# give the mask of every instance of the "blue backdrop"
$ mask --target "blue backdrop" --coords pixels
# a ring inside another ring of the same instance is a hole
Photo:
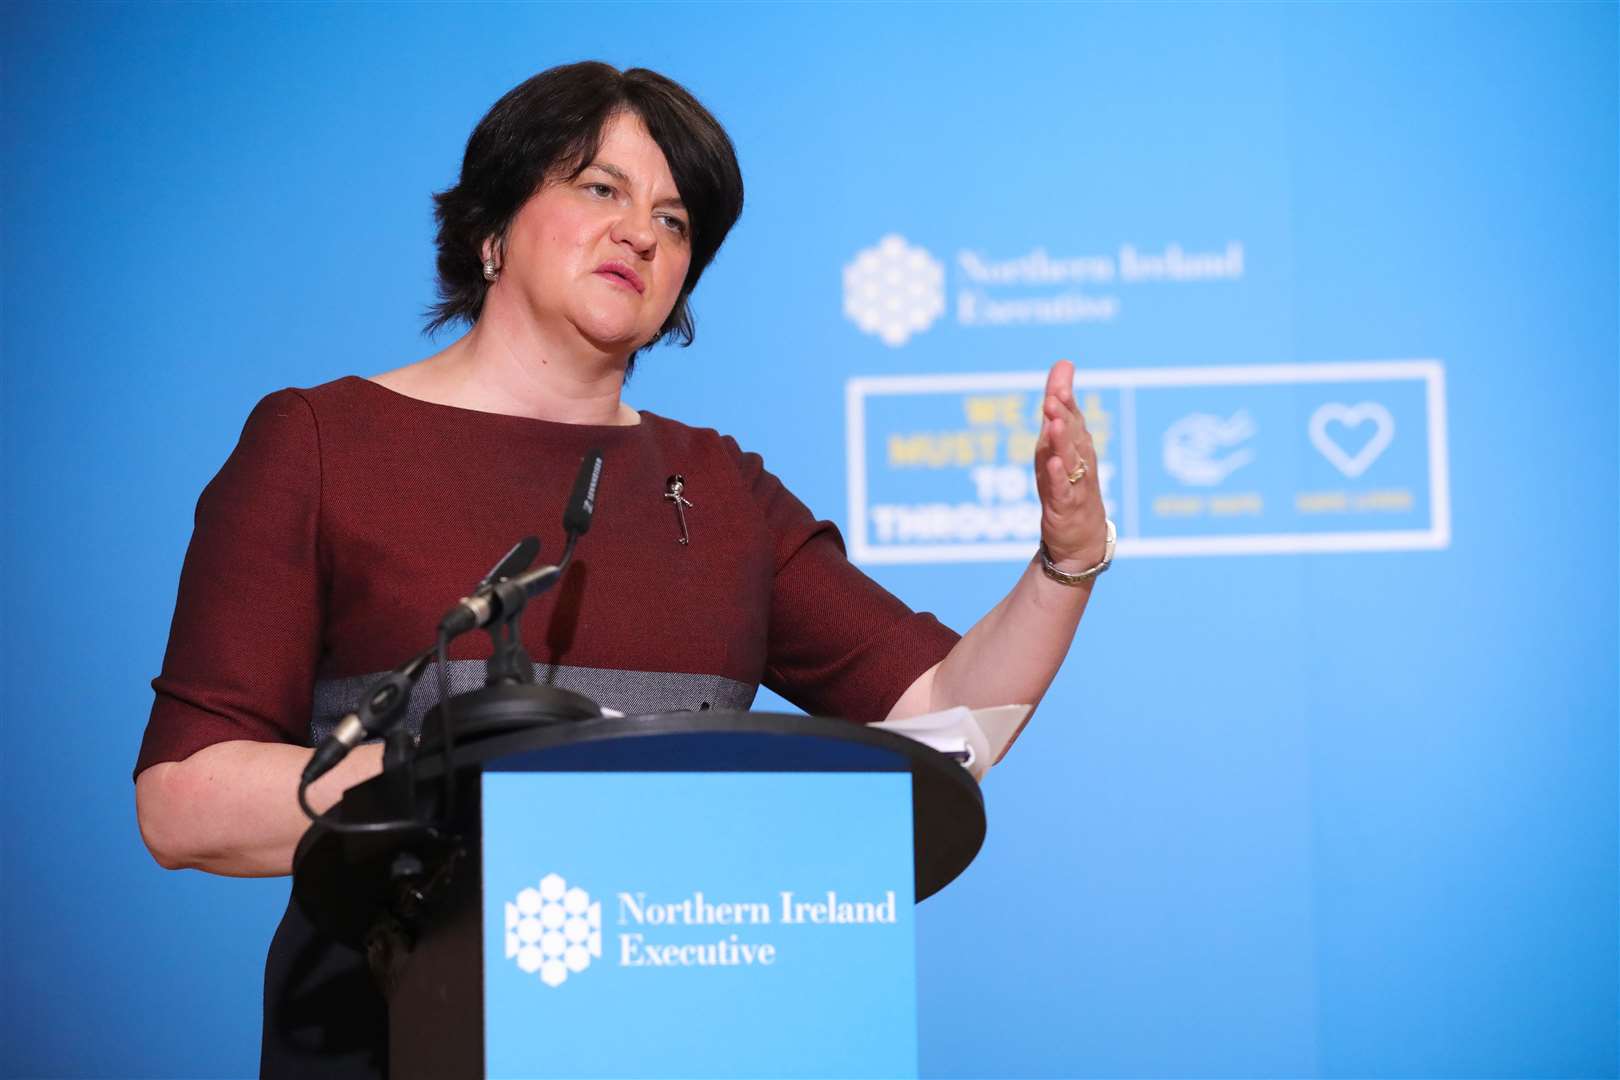
[[[976,865],[917,911],[921,1069],[931,1076],[1614,1076],[1617,1068],[1617,129],[1617,7],[1613,6],[387,6],[11,5],[4,14],[4,846],[4,1070],[22,1076],[246,1076],[255,1069],[262,957],[287,885],[160,871],[139,845],[129,776],[166,634],[194,500],[267,390],[394,368],[437,348],[417,332],[432,291],[430,192],[451,183],[470,127],[503,91],[544,66],[587,57],[659,69],[684,82],[730,127],[749,183],[746,214],[697,293],[698,343],[646,357],[627,391],[632,404],[736,434],[820,513],[838,519],[875,577],[962,630],[1004,593],[1027,556],[1015,469],[1029,376],[1060,356],[1077,360],[1106,452],[1122,557],[1098,588],[1075,649],[1036,720],[984,787],[992,830]]]

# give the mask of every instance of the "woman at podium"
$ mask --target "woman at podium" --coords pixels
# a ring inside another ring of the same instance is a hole
[[[583,454],[598,447],[605,456],[598,505],[588,542],[558,588],[524,615],[537,678],[627,713],[746,709],[764,684],[811,713],[869,722],[947,707],[1038,701],[1059,667],[1110,547],[1090,439],[1073,398],[1068,364],[1052,367],[1034,465],[1043,509],[1042,544],[1008,594],[962,637],[882,589],[847,561],[839,535],[730,438],[626,405],[620,393],[639,353],[657,342],[692,340],[691,294],[743,208],[743,185],[729,136],[685,89],[654,72],[584,62],[543,72],[502,97],[471,133],[457,184],[436,196],[438,300],[430,327],[465,324],[469,330],[441,352],[393,371],[269,394],[249,415],[238,445],[200,497],[163,667],[135,772],[141,834],[159,864],[241,876],[285,875],[308,822],[293,797],[312,750],[373,680],[431,641],[438,616],[518,537],[561,519],[568,485]],[[275,937],[267,967],[263,1076],[381,1076],[386,1043],[384,1008],[357,953],[321,939],[292,906]],[[380,746],[363,745],[310,791],[318,809],[381,770]],[[471,634],[455,642],[448,667],[457,690],[479,685],[489,646]]]

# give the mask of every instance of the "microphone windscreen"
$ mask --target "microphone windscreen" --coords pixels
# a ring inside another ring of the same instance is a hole
[[[584,457],[565,511],[563,525],[566,532],[572,535],[581,535],[588,531],[591,522],[603,460],[601,450],[591,450]]]
[[[528,536],[518,542],[475,587],[474,592],[478,592],[503,579],[513,577],[523,572],[532,564],[540,549],[540,542],[536,536]]]

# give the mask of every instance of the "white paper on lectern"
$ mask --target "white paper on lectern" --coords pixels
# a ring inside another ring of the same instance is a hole
[[[1012,704],[975,710],[972,716],[985,735],[989,746],[991,764],[998,763],[1031,714],[1033,706]]]
[[[999,760],[1033,708],[1027,705],[1007,705],[977,710],[956,707],[939,712],[869,725],[915,739],[946,755],[957,757],[975,778],[982,781],[993,763]]]

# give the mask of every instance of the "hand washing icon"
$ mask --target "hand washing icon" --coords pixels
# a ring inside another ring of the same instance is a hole
[[[1253,437],[1257,429],[1247,411],[1240,410],[1228,419],[1206,413],[1192,413],[1174,422],[1165,433],[1162,452],[1165,469],[1181,483],[1189,486],[1208,487],[1218,485],[1231,473],[1254,459],[1256,453],[1251,448],[1234,449],[1222,456],[1216,455]]]

